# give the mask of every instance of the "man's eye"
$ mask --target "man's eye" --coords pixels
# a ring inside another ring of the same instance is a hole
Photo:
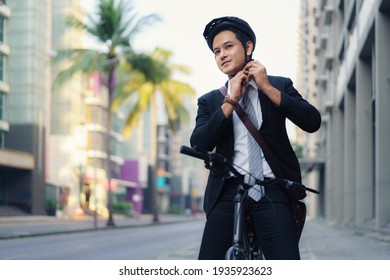
[[[214,53],[216,55],[218,55],[220,52],[220,50],[215,50]]]

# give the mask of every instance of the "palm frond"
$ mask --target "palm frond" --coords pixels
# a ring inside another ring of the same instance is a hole
[[[190,70],[186,65],[171,64],[170,59],[172,55],[171,51],[166,50],[159,48],[155,48],[153,52],[148,56],[144,54],[140,55],[128,52],[127,57],[127,61],[129,68],[140,71],[145,77],[146,84],[142,86],[138,95],[140,99],[139,101],[138,110],[144,110],[148,104],[142,102],[150,102],[150,98],[144,98],[144,96],[150,92],[156,94],[155,88],[158,86],[162,94],[163,100],[168,116],[168,121],[169,125],[172,130],[177,130],[182,122],[189,120],[189,113],[185,106],[185,98],[189,96],[196,96],[195,90],[190,85],[177,81],[171,79],[173,72],[180,72],[186,74],[190,74]],[[148,84],[155,85],[149,89],[145,90]],[[130,128],[130,120],[126,126],[127,132]]]
[[[143,16],[137,19],[137,23],[136,21],[130,30],[129,28],[127,35],[129,38],[133,38],[134,36],[142,31],[147,27],[148,27],[157,22],[161,21],[161,17],[157,14],[153,13],[145,16]]]
[[[93,32],[93,28],[92,30],[89,25],[80,20],[79,18],[72,14],[70,14],[65,16],[65,24],[69,27],[79,30],[85,30],[89,33],[91,33]]]
[[[151,83],[145,83],[139,88],[137,92],[137,96],[131,96],[134,103],[132,107],[129,110],[127,119],[123,129],[123,133],[124,137],[128,139],[131,135],[132,129],[136,126],[140,116],[144,112],[149,108],[151,101],[152,96],[156,90],[156,86]]]
[[[194,89],[190,85],[176,81],[170,80],[164,82],[160,85],[160,89],[162,93],[165,106],[167,110],[169,120],[174,120],[182,118],[183,113],[185,114],[187,111],[184,105],[184,99],[188,96],[196,96]]]
[[[189,67],[185,65],[177,64],[172,64],[170,67],[171,72],[176,72],[184,74],[189,75],[192,73]]]
[[[138,106],[140,104],[136,104],[136,105],[133,109],[128,115],[126,122],[123,129],[123,134],[124,138],[128,139],[130,138],[134,127],[138,124],[140,117],[141,116],[143,112]]]
[[[130,66],[134,70],[141,72],[145,77],[146,81],[156,84],[158,84],[167,79],[170,75],[170,71],[167,66],[163,63],[146,54],[137,54],[129,52],[127,55],[127,61]]]
[[[100,70],[104,67],[106,59],[105,55],[95,50],[83,49],[69,49],[67,50],[59,50],[56,55],[51,61],[53,65],[59,65],[60,67],[59,72],[54,79],[53,86],[56,87],[60,86],[78,72],[89,73],[95,72]]]
[[[145,81],[144,77],[141,73],[133,71],[134,72],[128,72],[125,79],[123,79],[124,75],[119,71],[117,73],[118,77],[117,84],[115,90],[115,94],[114,92],[115,97],[112,104],[111,111],[117,111],[120,107],[124,106],[128,103],[130,98],[137,94],[139,89]]]
[[[99,41],[108,46],[109,49],[114,49],[117,47],[130,47],[134,36],[139,32],[144,30],[146,27],[150,26],[160,20],[159,14],[151,14],[140,17],[134,10],[134,6],[132,1],[112,0],[100,0],[98,4],[97,11],[94,16],[88,14],[88,19],[89,25],[78,21],[74,19],[71,21],[77,26],[83,28],[90,34],[95,37]]]
[[[101,41],[107,43],[108,41],[112,41],[113,37],[118,30],[120,23],[122,15],[119,5],[115,5],[115,0],[100,0],[98,7],[98,16],[99,20],[97,21],[96,28],[100,37]],[[122,1],[117,2],[120,4]]]

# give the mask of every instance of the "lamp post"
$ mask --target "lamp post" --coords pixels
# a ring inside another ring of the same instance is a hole
[[[83,209],[82,202],[82,194],[83,182],[84,166],[81,164],[80,163],[78,167],[79,171],[78,169],[79,177],[79,196],[78,194],[79,200],[79,205],[81,209]]]
[[[157,192],[157,186],[156,181],[157,183],[156,176],[156,171],[154,170],[153,174],[152,191],[152,204],[153,210],[152,208],[153,216],[153,223],[159,223],[158,207]]]

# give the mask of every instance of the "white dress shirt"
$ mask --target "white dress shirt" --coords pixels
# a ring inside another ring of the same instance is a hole
[[[233,110],[233,120],[234,142],[234,146],[233,163],[235,167],[240,173],[245,174],[249,169],[249,161],[248,140],[247,135],[250,133],[242,122],[238,115]],[[261,127],[263,121],[262,114],[259,97],[258,96],[258,89],[253,79],[248,85],[250,88],[248,93],[249,97],[257,116],[258,127]],[[261,156],[262,157],[263,169],[264,177],[273,178],[275,177],[270,167],[265,158],[263,152]],[[230,80],[228,83],[228,94],[230,94]],[[242,105],[241,102],[240,100],[240,105]]]

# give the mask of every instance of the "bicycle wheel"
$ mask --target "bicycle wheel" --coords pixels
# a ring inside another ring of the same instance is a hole
[[[253,250],[250,254],[250,260],[265,260],[265,258],[260,248],[259,248],[255,250]]]
[[[233,246],[231,246],[227,251],[225,255],[225,260],[246,260],[248,259],[245,254]]]

